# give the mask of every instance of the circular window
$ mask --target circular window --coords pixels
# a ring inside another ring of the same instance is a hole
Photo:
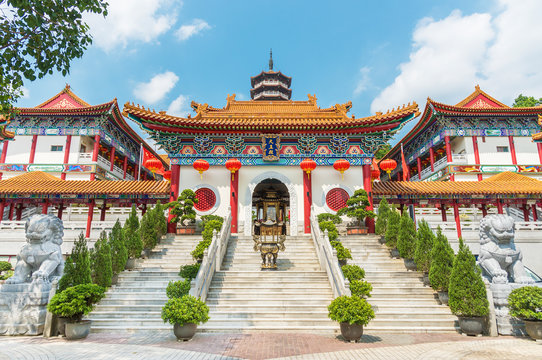
[[[346,207],[346,203],[349,198],[348,193],[344,189],[340,188],[333,188],[327,192],[326,197],[326,205],[333,211],[337,211],[345,207]]]
[[[196,199],[199,201],[193,205],[195,209],[201,212],[209,211],[215,206],[216,202],[216,195],[211,189],[207,188],[200,188],[195,191]]]

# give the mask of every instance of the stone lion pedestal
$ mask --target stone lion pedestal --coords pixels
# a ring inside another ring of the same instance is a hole
[[[46,308],[53,287],[52,283],[60,278],[63,272],[64,264],[60,247],[63,235],[63,224],[59,218],[49,215],[33,215],[26,223],[25,228],[27,243],[18,254],[13,276],[7,280],[5,284],[0,287],[0,335],[39,335],[43,333],[47,312]]]

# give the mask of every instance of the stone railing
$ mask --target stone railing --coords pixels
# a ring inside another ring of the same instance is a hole
[[[311,207],[311,233],[321,267],[325,270],[328,276],[328,279],[332,288],[334,297],[338,297],[344,295],[351,295],[349,288],[342,272],[339,266],[336,250],[332,248],[327,233],[327,229],[323,234],[321,233],[315,213],[314,207]]]
[[[26,221],[0,221],[0,230],[19,230],[19,229],[24,231],[26,222]],[[80,231],[86,230],[87,221],[63,221],[64,231],[70,230],[73,231],[82,230]],[[103,230],[110,231],[116,223],[113,221],[93,221],[92,224],[91,230],[97,231],[97,230],[101,231]]]
[[[231,235],[231,209],[228,209],[228,214],[223,223],[220,233],[214,231],[212,241],[209,247],[205,250],[202,262],[196,278],[191,283],[190,295],[197,297],[204,301],[206,300],[207,295],[211,282],[216,270],[220,270],[221,264],[227,248],[229,239]]]

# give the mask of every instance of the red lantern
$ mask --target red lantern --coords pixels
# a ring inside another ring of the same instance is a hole
[[[350,164],[347,160],[343,159],[338,159],[340,160],[336,160],[333,165],[334,169],[340,172],[343,180],[344,180],[344,172],[349,169],[350,165]]]
[[[197,159],[193,164],[193,168],[199,172],[200,173],[200,177],[202,180],[202,176],[203,172],[208,170],[210,165],[209,164],[206,160],[201,159]]]
[[[380,168],[388,173],[388,175],[397,167],[397,163],[395,160],[391,159],[385,159],[380,162]]]
[[[163,178],[167,180],[168,181],[172,180],[171,179],[171,170],[167,170],[169,171],[165,171],[163,174]]]
[[[237,158],[233,158],[228,160],[227,160],[225,164],[226,168],[231,172],[232,176],[232,182],[234,179],[234,173],[240,169],[242,165],[240,161],[241,160],[235,159]]]
[[[315,161],[311,159],[304,159],[300,164],[301,169],[307,173],[309,180],[310,178],[310,173],[315,170],[316,166],[317,165]]]
[[[162,168],[162,164],[158,159],[154,158],[148,158],[144,163],[144,167],[150,170],[153,174],[158,171]]]
[[[378,167],[377,161],[373,159],[373,161],[371,165],[371,179],[372,181],[376,180],[380,180],[380,171]]]

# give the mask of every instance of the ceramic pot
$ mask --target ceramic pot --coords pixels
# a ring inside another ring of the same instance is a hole
[[[118,274],[114,274],[112,277],[111,284],[113,285],[117,285],[118,283]]]
[[[126,261],[125,269],[128,270],[133,270],[135,267],[136,263],[136,259],[134,258],[128,258],[127,263]]]
[[[407,270],[411,271],[415,271],[417,270],[417,266],[413,259],[404,259],[404,263]]]
[[[356,341],[356,342],[360,341],[363,334],[363,325],[357,324],[350,324],[347,322],[344,322],[340,323],[341,334],[346,341]]]
[[[440,301],[442,305],[448,305],[449,296],[447,291],[438,291],[438,293],[439,301]]]
[[[340,259],[338,260],[339,266],[340,267],[341,267],[345,265],[347,265],[347,259]]]
[[[390,250],[391,257],[394,258],[398,258],[400,257],[399,252],[397,248],[394,248]]]
[[[485,318],[483,317],[468,317],[458,316],[459,321],[459,325],[461,329],[461,331],[467,335],[473,336],[482,334],[484,326]]]
[[[197,324],[194,324],[191,323],[182,325],[176,324],[174,324],[173,332],[179,341],[187,341],[191,339],[195,334],[197,330]]]
[[[532,339],[537,340],[542,340],[542,321],[536,321],[524,320],[526,331],[527,333]]]
[[[74,323],[66,323],[65,328],[65,333],[66,339],[70,340],[74,340],[86,338],[90,332],[91,324],[91,320],[84,320]]]

